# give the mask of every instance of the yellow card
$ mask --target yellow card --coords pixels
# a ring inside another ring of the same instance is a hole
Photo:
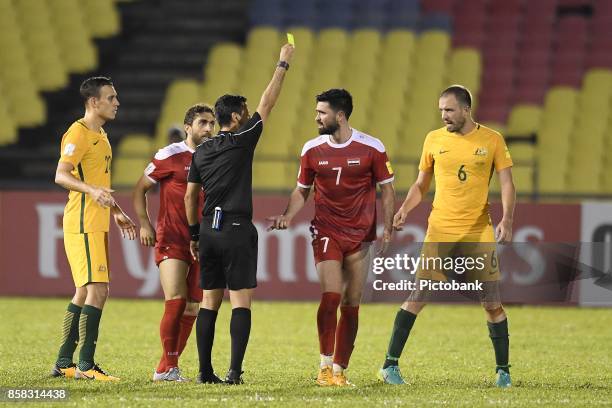
[[[294,37],[292,33],[287,33],[287,40],[289,44],[295,47],[295,41]]]

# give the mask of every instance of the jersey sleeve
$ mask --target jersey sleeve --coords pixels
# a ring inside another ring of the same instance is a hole
[[[263,130],[263,122],[261,117],[258,112],[255,112],[251,118],[247,122],[235,135],[235,136],[239,138],[239,142],[243,143],[254,149],[256,146]]]
[[[375,150],[373,161],[373,172],[375,179],[378,184],[383,184],[391,182],[394,180],[394,173],[389,159],[386,151],[381,151]]]
[[[187,179],[188,182],[192,183],[203,184],[202,183],[196,163],[196,157],[198,152],[197,151],[192,155],[192,159],[188,174]]]
[[[425,139],[423,146],[422,152],[419,165],[419,170],[425,172],[432,172],[434,163],[433,153],[431,149],[430,135],[428,134]]]
[[[72,164],[75,169],[81,161],[84,155],[89,148],[89,145],[86,134],[82,131],[70,129],[63,137],[61,145],[61,154],[59,162],[64,162]]]
[[[303,188],[309,188],[313,186],[315,176],[315,172],[310,163],[308,151],[302,154],[300,161],[300,166],[298,174],[297,186]]]
[[[156,183],[168,177],[172,174],[171,158],[158,159],[156,155],[145,169],[144,174],[152,181]]]
[[[495,150],[494,159],[494,166],[496,171],[498,172],[506,168],[513,166],[513,164],[510,153],[505,142],[504,138],[500,134],[496,134],[497,141]]]

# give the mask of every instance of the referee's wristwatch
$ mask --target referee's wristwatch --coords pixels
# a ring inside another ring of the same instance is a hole
[[[289,63],[288,63],[285,61],[282,60],[277,63],[277,67],[280,67],[285,69],[286,70],[290,69],[289,68]]]

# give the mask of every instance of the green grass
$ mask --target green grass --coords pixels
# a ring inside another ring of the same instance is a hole
[[[375,304],[363,305],[360,312],[360,328],[348,375],[357,388],[318,388],[314,383],[318,362],[318,346],[315,321],[317,304],[256,302],[253,309],[253,328],[245,362],[244,386],[181,384],[153,384],[150,379],[160,355],[158,325],[163,306],[161,301],[149,301],[109,299],[103,316],[96,358],[110,373],[123,377],[120,383],[114,384],[48,378],[48,372],[56,357],[61,319],[68,300],[53,299],[0,298],[0,387],[64,387],[70,391],[69,406],[157,406],[171,404],[194,407],[204,404],[217,404],[226,406],[269,405],[316,406],[329,403],[355,405],[467,406],[612,406],[612,310],[538,307],[509,307],[513,388],[505,390],[493,388],[494,365],[493,353],[482,311],[477,306],[428,306],[418,319],[401,361],[401,367],[410,385],[398,387],[386,386],[376,381],[375,374],[383,360],[397,305]],[[229,362],[229,308],[225,303],[218,318],[213,360],[217,373],[224,376]],[[192,378],[197,374],[197,352],[193,333],[181,361],[183,373]]]

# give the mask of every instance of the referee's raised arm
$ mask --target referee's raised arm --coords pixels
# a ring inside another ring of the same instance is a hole
[[[284,78],[295,49],[293,45],[285,44],[281,49],[279,61],[277,65],[272,78],[262,95],[258,106],[256,110],[259,114],[263,122],[266,122],[267,118],[275,104],[279,96]]]

